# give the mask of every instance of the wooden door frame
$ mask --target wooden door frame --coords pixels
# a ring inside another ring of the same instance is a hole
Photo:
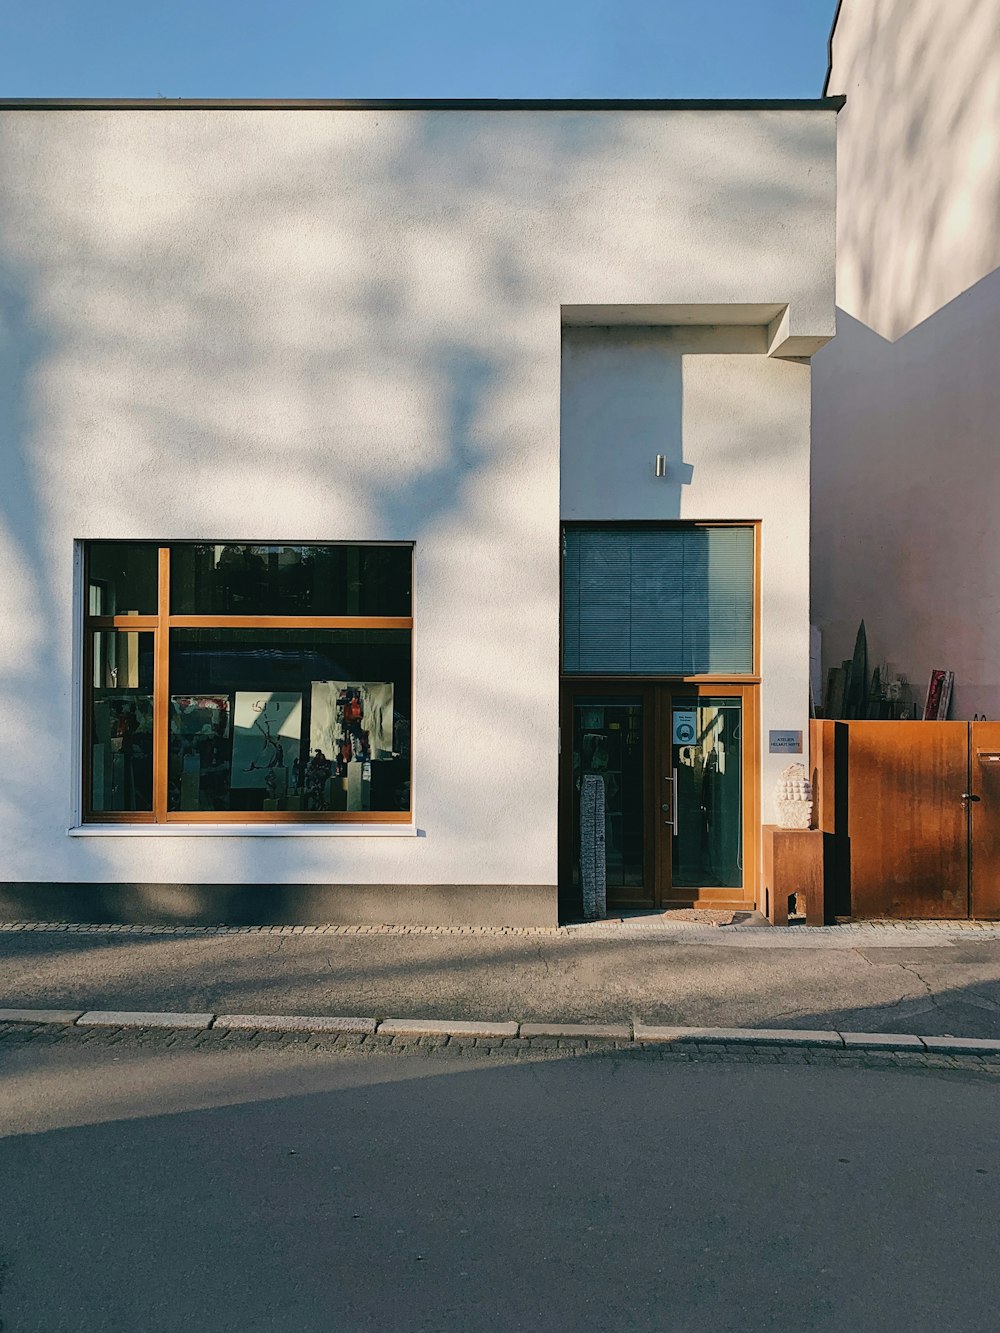
[[[759,888],[760,865],[761,756],[759,679],[640,678],[618,677],[564,677],[560,689],[560,740],[558,808],[558,858],[560,915],[579,908],[573,901],[573,814],[572,805],[573,703],[581,694],[642,697],[644,717],[644,779],[647,784],[647,813],[660,818],[660,791],[664,774],[664,760],[671,747],[656,743],[669,725],[672,700],[677,695],[740,697],[743,711],[743,885],[741,889],[689,889],[667,898],[663,892],[663,867],[662,834],[659,825],[648,826],[644,838],[643,871],[648,892],[645,898],[614,905],[629,910],[654,910],[669,906],[696,906],[704,908],[723,903],[752,911]]]

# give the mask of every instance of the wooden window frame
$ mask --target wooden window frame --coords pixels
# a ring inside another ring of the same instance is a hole
[[[83,680],[82,823],[89,824],[181,825],[368,824],[412,824],[413,818],[412,740],[410,766],[410,809],[405,811],[168,811],[169,709],[170,692],[169,671],[170,630],[181,629],[305,629],[408,630],[410,634],[411,715],[413,692],[413,616],[391,616],[173,615],[170,610],[170,548],[184,543],[156,543],[158,554],[157,576],[158,614],[97,616],[89,614],[89,560],[91,547],[100,543],[100,538],[83,542]],[[153,634],[153,811],[93,811],[91,732],[94,633],[99,631],[146,632]],[[397,545],[410,548],[412,601],[412,543],[261,543],[257,545]]]

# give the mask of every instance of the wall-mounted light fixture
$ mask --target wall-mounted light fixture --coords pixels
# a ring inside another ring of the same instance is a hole
[[[665,455],[659,454],[655,458],[655,476],[658,478],[666,477],[667,472]]]

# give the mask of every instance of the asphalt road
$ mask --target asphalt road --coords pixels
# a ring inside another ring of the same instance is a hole
[[[1000,1290],[997,1237],[1000,1232],[1000,1080],[953,1071],[656,1063],[605,1056],[518,1065],[462,1058],[324,1056],[308,1050],[146,1050],[99,1040],[73,1047],[0,1046],[0,1164],[3,1333],[387,1333],[569,1330],[754,1333],[758,1330],[983,1333],[995,1329]]]
[[[1000,940],[973,934],[948,936],[905,935],[859,936],[854,948],[836,944],[832,932],[813,945],[809,933],[756,931],[741,935],[718,930],[710,942],[688,942],[684,935],[438,934],[281,935],[251,934],[177,936],[131,933],[0,932],[0,1007],[147,1009],[236,1013],[591,1021],[628,1021],[703,1026],[765,1026],[1000,1037]]]

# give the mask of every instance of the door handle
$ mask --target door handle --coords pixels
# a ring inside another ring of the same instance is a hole
[[[967,792],[962,794],[961,799],[964,802],[968,802],[977,803],[981,801],[981,796]]]
[[[661,813],[671,812],[671,818],[664,821],[665,826],[670,826],[676,837],[678,830],[678,821],[677,800],[678,792],[677,787],[678,771],[676,767],[672,769],[672,776],[663,779],[671,784],[671,802],[669,806],[665,804],[661,804]]]

